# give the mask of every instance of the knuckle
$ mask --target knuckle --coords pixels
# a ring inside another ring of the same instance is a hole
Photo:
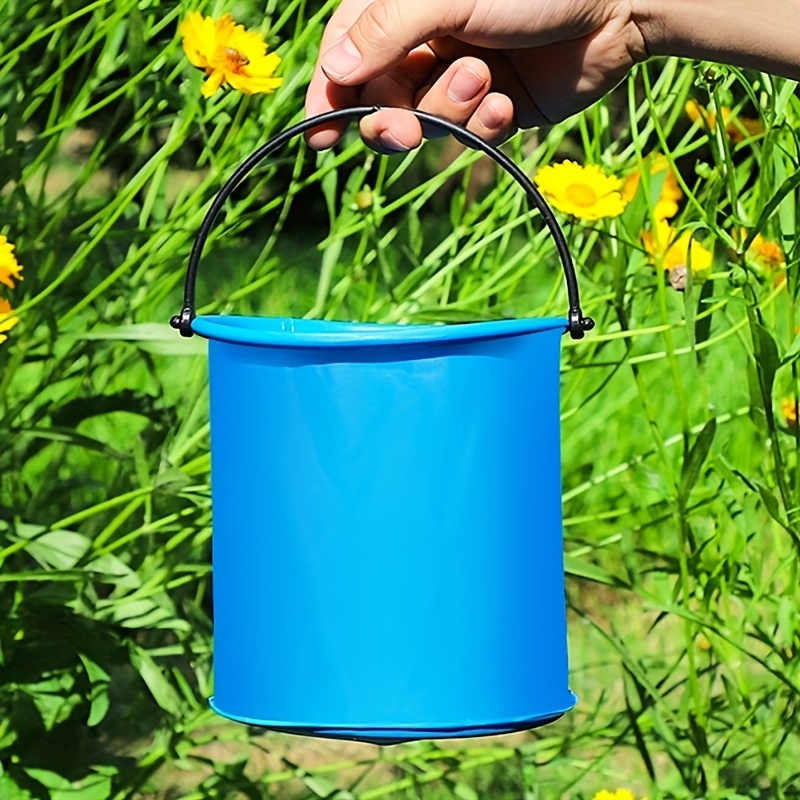
[[[367,44],[373,47],[384,51],[397,49],[397,39],[402,30],[397,6],[393,3],[382,0],[378,0],[368,6],[360,20],[363,24],[359,26],[359,31]]]

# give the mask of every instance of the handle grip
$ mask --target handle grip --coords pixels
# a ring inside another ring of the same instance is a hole
[[[191,251],[185,280],[183,306],[180,313],[171,318],[170,324],[186,338],[194,335],[190,325],[195,317],[195,293],[198,267],[205,243],[224,204],[249,173],[262,161],[293,138],[324,123],[346,119],[360,119],[384,108],[376,105],[341,109],[308,118],[282,132],[261,146],[238,167],[216,195],[201,225]],[[569,305],[567,329],[573,339],[580,339],[594,327],[594,321],[581,313],[577,279],[565,237],[552,211],[530,178],[504,153],[461,126],[447,120],[417,109],[404,109],[415,115],[421,122],[450,133],[462,144],[487,155],[515,179],[525,192],[530,202],[540,213],[553,238],[564,271]]]

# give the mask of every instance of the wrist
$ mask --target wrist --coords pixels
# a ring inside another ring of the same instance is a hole
[[[750,0],[630,0],[632,19],[641,32],[648,54],[652,56],[676,56],[714,61],[765,71],[800,80],[800,55],[793,30],[800,11],[800,0],[759,0],[758,4]]]

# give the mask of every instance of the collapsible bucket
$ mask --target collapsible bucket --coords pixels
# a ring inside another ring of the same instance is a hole
[[[570,305],[569,318],[520,319],[452,325],[390,325],[194,314],[195,279],[202,248],[224,202],[254,166],[294,136],[326,122],[375,112],[378,107],[361,107],[309,118],[267,143],[242,164],[218,194],[201,227],[191,255],[182,310],[171,322],[184,335],[200,334],[209,340],[213,525],[214,709],[221,715],[245,723],[293,733],[387,743],[424,738],[486,735],[532,728],[557,719],[575,704],[569,688],[562,546],[559,425],[559,350],[564,331],[579,339],[594,323],[581,315],[576,278],[563,235],[531,180],[502,153],[460,127],[417,110],[415,116],[491,156],[519,182],[554,236],[565,271]]]

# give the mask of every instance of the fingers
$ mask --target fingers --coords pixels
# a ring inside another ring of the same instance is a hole
[[[464,126],[490,143],[501,143],[514,131],[514,105],[505,94],[490,92],[492,76],[486,64],[480,58],[462,57],[448,67],[438,63],[428,48],[417,48],[401,67],[368,83],[357,98],[349,98],[352,104],[376,104],[394,106],[362,119],[360,126],[361,137],[372,148],[383,153],[405,151],[419,146],[424,131],[416,117],[406,112],[401,108],[417,108]],[[338,131],[314,132],[311,145],[319,149],[330,146],[339,135]],[[352,89],[331,84],[328,90],[348,92]],[[443,135],[439,129],[424,130],[426,136]]]
[[[369,84],[364,91],[363,98],[367,103],[378,102],[396,106],[415,107],[463,125],[467,123],[480,106],[490,87],[491,76],[484,62],[474,58],[462,58],[451,65],[425,88],[421,90],[411,80],[402,85],[392,76],[382,76]],[[362,119],[361,135],[369,145],[382,152],[394,152],[411,149],[420,145],[423,133],[422,127],[416,118],[399,110],[389,109]],[[442,135],[440,130],[426,131],[426,135]]]
[[[486,95],[477,110],[470,119],[466,127],[472,132],[490,144],[497,145],[509,138],[515,132],[514,115],[514,106],[510,98],[503,94],[495,92]]]
[[[371,147],[379,152],[388,153],[406,150],[417,146],[421,138],[420,125],[415,117],[398,109],[414,107],[418,87],[430,80],[437,65],[437,60],[429,48],[423,46],[412,51],[400,67],[371,81],[363,88],[360,99],[362,103],[368,105],[375,104],[395,107],[364,118],[359,125],[363,140]]]
[[[493,76],[484,60],[472,57],[457,59],[431,86],[417,94],[417,107],[423,110],[466,127],[490,143],[499,143],[509,136],[513,129],[514,109],[509,98],[497,92],[490,92],[493,82]],[[438,129],[431,130],[425,128],[425,136],[440,136],[444,133]]]
[[[439,0],[343,0],[325,30],[318,61],[306,96],[306,116],[359,104],[378,104],[402,107],[416,107],[465,125],[491,141],[500,142],[513,131],[513,113],[506,98],[494,96],[482,104],[490,90],[491,76],[483,60],[448,58],[442,63],[424,42],[433,37],[443,38],[462,27],[470,11],[453,9],[461,4],[449,1],[443,10]],[[414,116],[389,110],[362,120],[361,135],[369,145],[382,152],[394,152],[419,146],[423,131]],[[311,147],[320,150],[334,145],[344,132],[347,122],[343,121],[315,129],[306,136]],[[358,62],[352,70],[352,58]],[[448,70],[443,65],[454,62]]]
[[[512,119],[507,121],[509,131],[506,137],[511,135],[516,127],[527,128],[552,124],[550,120],[542,113],[539,103],[538,92],[532,91],[538,84],[559,83],[552,80],[553,70],[548,68],[547,61],[538,60],[535,64],[525,62],[526,56],[518,56],[516,51],[502,51],[472,46],[449,36],[430,42],[431,49],[441,60],[452,61],[467,54],[472,54],[487,64],[492,76],[492,86],[495,91],[500,92],[510,100]],[[539,48],[518,52],[523,53],[535,53]],[[502,102],[495,100],[492,104]],[[507,114],[507,110],[501,113]]]
[[[331,81],[325,74],[318,59],[306,94],[305,115],[308,117],[357,104],[358,98],[358,89],[354,87],[345,87]],[[329,49],[341,38],[360,16],[372,0],[342,0],[326,26],[321,40],[320,51],[324,52]],[[306,134],[306,139],[312,148],[320,150],[333,146],[341,137],[347,126],[347,120],[317,128]]]
[[[420,109],[462,125],[466,124],[490,89],[492,77],[486,64],[480,60],[472,57],[466,57],[457,60],[430,86],[418,93],[417,100]],[[437,130],[433,135],[442,135]]]
[[[525,128],[555,122],[590,104],[623,78],[639,56],[631,44],[630,15],[609,11],[606,3],[535,3],[535,15],[526,4],[473,0],[343,0],[326,31],[307,101],[308,114],[349,106],[364,98],[375,103],[417,107],[464,124],[489,141],[500,141],[511,133],[515,124]],[[417,145],[423,133],[414,118],[389,111],[363,121],[362,135],[374,148],[386,150],[408,149]],[[423,46],[429,47],[441,63],[453,66],[421,83],[404,73],[411,53]],[[342,134],[344,123],[315,131],[308,139],[316,149],[332,145]],[[459,60],[467,54],[491,71],[493,93]],[[578,5],[587,13],[573,13]]]
[[[343,87],[329,81],[322,71],[318,67],[310,82],[306,97],[305,110],[306,117],[310,117],[337,109],[358,104],[358,88]],[[333,146],[337,143],[343,134],[348,124],[347,120],[316,127],[306,134],[306,139],[310,147],[316,150],[323,150]]]
[[[346,86],[361,85],[400,64],[413,49],[435,37],[458,32],[469,19],[470,4],[436,0],[376,0],[367,6],[344,34],[328,49],[322,51],[321,64],[323,71],[333,82]]]
[[[438,0],[343,0],[326,28],[321,48],[323,54],[316,66],[306,97],[306,116],[354,105],[378,104],[399,107],[416,107],[466,126],[490,142],[502,142],[514,130],[514,112],[512,101],[500,94],[490,92],[493,76],[482,57],[450,57],[443,61],[426,45],[413,45],[417,38],[442,34],[459,25],[459,18],[451,12],[429,11]],[[395,152],[419,146],[423,133],[417,118],[397,110],[389,109],[361,120],[361,133],[367,144],[381,152]],[[331,80],[330,55],[343,47],[351,50],[357,43],[365,55],[359,51],[359,68],[343,80]],[[306,136],[310,146],[318,150],[333,146],[341,137],[348,123],[343,121],[315,129]],[[399,29],[403,35],[383,36]],[[438,135],[438,131],[425,131],[425,135]],[[384,68],[387,63],[395,64],[389,69]]]

